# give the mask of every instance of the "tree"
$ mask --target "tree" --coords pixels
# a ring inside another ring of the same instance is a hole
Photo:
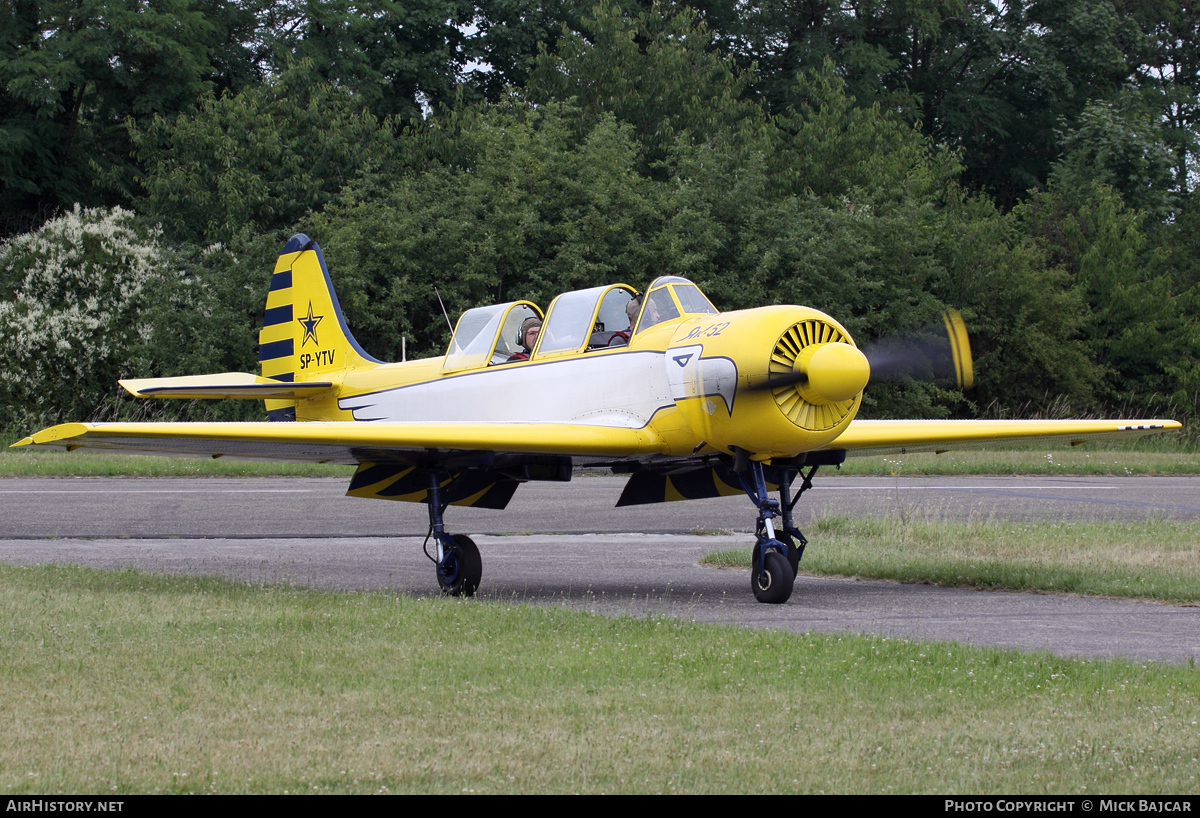
[[[1082,300],[1085,313],[1078,330],[1083,348],[1099,368],[1099,399],[1109,406],[1131,406],[1160,412],[1169,399],[1190,407],[1200,383],[1195,362],[1200,359],[1200,325],[1190,307],[1195,293],[1174,291],[1170,273],[1163,270],[1163,254],[1148,244],[1145,229],[1147,214],[1126,207],[1119,194],[1111,188],[1095,181],[1084,196],[1077,190],[1062,192],[1053,184],[1016,212],[1034,234],[1041,236],[1053,254],[1051,258],[1072,276],[1072,287]]]
[[[629,127],[606,115],[578,141],[574,121],[579,115],[564,104],[511,105],[481,106],[454,113],[441,121],[433,134],[422,137],[426,160],[416,172],[365,177],[314,221],[313,236],[320,236],[345,310],[359,341],[371,354],[398,359],[403,334],[413,355],[442,353],[449,339],[435,287],[453,316],[478,304],[530,298],[545,307],[557,292],[622,280],[640,284],[654,264],[654,233],[661,220],[651,183],[635,172],[637,149]]]
[[[631,126],[640,148],[639,172],[666,179],[665,163],[671,162],[675,145],[701,143],[746,127],[752,130],[766,122],[760,106],[742,98],[749,78],[728,60],[710,50],[710,32],[688,10],[671,16],[652,13],[629,16],[613,5],[600,4],[582,24],[585,32],[565,32],[552,53],[541,54],[523,96],[536,103],[553,100],[570,101],[585,115],[579,122],[586,128],[607,114]]]
[[[1160,125],[1131,92],[1111,102],[1092,102],[1081,115],[1075,128],[1062,136],[1065,155],[1054,167],[1050,180],[1061,196],[1077,198],[1076,205],[1093,196],[1096,183],[1113,188],[1130,209],[1142,211],[1153,221],[1165,223],[1171,219],[1178,203],[1173,172],[1175,155],[1164,142]]]
[[[832,59],[852,96],[863,106],[878,104],[901,112],[936,143],[961,151],[966,186],[995,195],[1007,209],[1046,176],[1061,150],[1055,128],[1070,127],[1089,100],[1106,99],[1118,92],[1133,71],[1123,49],[1138,38],[1136,22],[1109,3],[1090,0],[904,0],[897,2],[786,0],[782,2],[740,4],[737,17],[712,16],[733,29],[717,31],[713,40],[724,45],[745,71],[754,66],[756,79],[749,87],[773,114],[795,105],[793,79],[798,71],[817,68]]]
[[[1174,191],[1182,197],[1194,188],[1193,176],[1200,151],[1200,63],[1200,8],[1193,3],[1176,0],[1161,0],[1157,2],[1137,2],[1130,0],[1127,10],[1137,21],[1144,36],[1136,40],[1130,49],[1131,63],[1137,67],[1137,87],[1144,105],[1159,122],[1164,142],[1174,153]]]
[[[130,137],[145,171],[140,210],[161,224],[170,238],[200,245],[232,242],[236,236],[269,234],[282,241],[309,211],[319,211],[356,175],[390,160],[394,152],[394,123],[381,122],[361,108],[362,102],[347,90],[315,80],[307,64],[301,62],[270,82],[235,94],[203,97],[197,111],[171,119],[157,118],[143,127],[131,125]]]
[[[336,0],[332,3],[314,0],[277,0],[265,8],[264,23],[267,57],[273,72],[281,72],[294,62],[305,61],[316,78],[349,90],[378,117],[398,117],[405,121],[421,121],[424,108],[451,103],[465,67],[474,56],[467,51],[468,29],[477,15],[476,4],[465,0]]]
[[[0,236],[32,228],[49,215],[79,203],[91,205],[122,200],[121,187],[128,184],[134,171],[129,160],[130,142],[122,120],[146,121],[156,115],[170,116],[190,105],[206,87],[206,76],[212,74],[208,56],[214,29],[196,0],[88,0],[82,3],[59,0],[10,0],[0,10]],[[115,190],[103,191],[93,185],[99,173],[107,173],[118,182]]]

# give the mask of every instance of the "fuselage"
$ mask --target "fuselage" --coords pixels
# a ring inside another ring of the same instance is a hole
[[[639,429],[650,426],[666,445],[663,454],[676,455],[742,449],[760,457],[787,457],[827,444],[845,429],[860,405],[860,393],[840,401],[805,400],[794,385],[762,388],[776,372],[793,372],[795,356],[808,346],[830,343],[853,344],[845,330],[825,314],[804,307],[776,306],[736,312],[681,317],[632,336],[628,345],[542,359],[486,364],[464,371],[445,372],[446,357],[353,368],[342,373],[334,407],[328,399],[307,408],[301,400],[296,419],[340,419],[370,422],[464,422],[563,423]],[[807,339],[797,328],[816,328]],[[791,361],[778,348],[794,350]]]

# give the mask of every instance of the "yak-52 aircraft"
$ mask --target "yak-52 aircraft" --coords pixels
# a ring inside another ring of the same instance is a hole
[[[873,366],[838,321],[812,308],[779,305],[720,314],[692,282],[674,275],[657,278],[641,297],[624,283],[565,293],[552,300],[531,355],[518,357],[522,323],[543,313],[526,300],[476,308],[461,314],[446,356],[398,363],[379,362],[360,348],[347,328],[320,249],[308,236],[295,235],[282,250],[271,281],[260,338],[261,375],[233,373],[120,382],[133,396],[164,398],[240,398],[265,400],[269,423],[69,423],[40,431],[14,445],[358,465],[348,495],[428,503],[438,583],[447,594],[472,595],[480,585],[483,563],[471,538],[447,533],[442,517],[449,504],[504,509],[520,483],[532,480],[569,481],[575,456],[630,476],[618,506],[746,493],[758,510],[751,586],[758,601],[781,604],[790,597],[805,538],[793,521],[793,508],[819,466],[840,464],[848,454],[926,451],[988,441],[1058,438],[1073,443],[1096,437],[1136,435],[1181,427],[1168,420],[1003,421],[855,420]],[[972,364],[965,331],[956,314],[945,319],[959,384],[970,386]]]

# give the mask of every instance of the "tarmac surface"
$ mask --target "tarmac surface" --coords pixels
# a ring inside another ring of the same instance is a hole
[[[800,576],[790,602],[780,607],[755,603],[746,571],[703,568],[697,563],[706,552],[749,545],[754,513],[745,497],[613,509],[624,480],[608,477],[580,477],[567,484],[527,484],[505,512],[450,508],[446,526],[454,533],[469,533],[478,543],[485,563],[481,599],[568,606],[606,615],[669,616],[695,621],[798,632],[863,633],[1055,652],[1060,655],[1110,657],[1180,663],[1200,655],[1200,609],[1130,601],[952,589],[923,585]],[[215,575],[251,583],[286,583],[341,590],[385,590],[418,595],[437,594],[432,565],[420,551],[427,520],[424,506],[344,497],[346,480],[290,478],[23,478],[0,480],[0,560],[12,563],[69,563],[104,568],[132,567],[147,571]],[[1200,479],[1192,477],[1001,477],[871,478],[830,476],[801,499],[800,528],[816,517],[913,515],[932,520],[1130,520],[1157,519],[1200,520]],[[726,534],[698,536],[689,532],[725,530]]]

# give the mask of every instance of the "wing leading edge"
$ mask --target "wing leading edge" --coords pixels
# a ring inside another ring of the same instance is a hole
[[[1159,419],[1135,420],[854,420],[842,435],[822,448],[827,450],[844,449],[851,456],[862,455],[935,451],[984,445],[990,443],[1020,443],[1038,441],[1059,441],[1073,444],[1095,439],[1119,437],[1133,437],[1178,429],[1183,425],[1176,421]]]
[[[251,422],[245,423],[66,423],[45,429],[12,445],[69,450],[89,449],[165,455],[224,457],[240,459],[356,464],[365,462],[412,461],[424,452],[475,451],[631,457],[662,453],[663,440],[651,428],[631,429],[572,424],[528,423],[397,423],[319,422],[293,423]]]

